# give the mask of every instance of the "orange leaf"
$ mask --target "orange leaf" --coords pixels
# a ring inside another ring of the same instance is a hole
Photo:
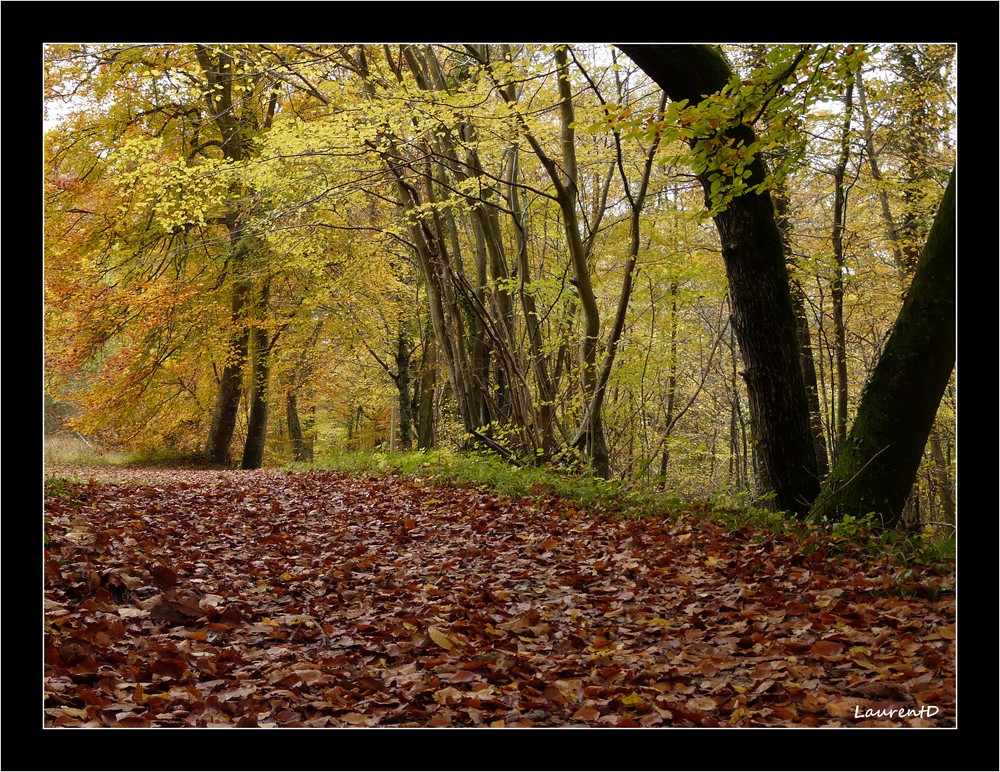
[[[821,640],[812,645],[811,650],[811,654],[816,657],[825,658],[835,657],[841,654],[843,650],[843,645],[837,642],[825,640]]]

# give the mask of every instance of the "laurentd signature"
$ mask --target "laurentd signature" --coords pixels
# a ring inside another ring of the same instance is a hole
[[[912,708],[885,708],[873,709],[869,708],[862,711],[859,706],[855,706],[855,718],[897,718],[901,719],[914,717],[925,718],[930,718],[938,714],[941,709],[936,706],[923,706],[918,709]]]

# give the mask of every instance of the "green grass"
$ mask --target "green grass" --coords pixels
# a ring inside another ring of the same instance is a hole
[[[714,499],[705,501],[685,500],[676,495],[618,481],[609,481],[584,475],[572,475],[547,467],[516,467],[489,454],[465,454],[438,450],[423,452],[397,453],[343,453],[323,455],[310,464],[289,464],[284,468],[301,471],[311,468],[325,469],[376,477],[392,474],[440,485],[483,487],[512,498],[558,499],[596,514],[610,514],[625,517],[701,517],[729,532],[750,531],[755,539],[766,540],[771,534],[799,539],[805,552],[821,550],[835,559],[837,555],[860,551],[868,561],[883,559],[936,572],[945,571],[954,564],[954,540],[942,541],[925,535],[878,531],[869,520],[862,518],[836,523],[815,523],[770,510],[766,501],[755,500],[748,492],[720,491]]]
[[[570,475],[545,467],[516,467],[489,454],[463,454],[436,450],[405,453],[342,453],[318,457],[311,467],[375,476],[393,474],[443,485],[479,487],[489,488],[498,494],[514,498],[543,498],[564,500],[594,512],[610,513],[632,516],[669,513],[687,505],[675,497],[642,489],[616,481],[610,481],[583,475]],[[286,467],[294,470],[309,468],[303,464],[291,464]]]

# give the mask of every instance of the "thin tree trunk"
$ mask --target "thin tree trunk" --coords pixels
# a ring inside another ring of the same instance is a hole
[[[286,395],[286,419],[289,437],[292,447],[293,457],[295,461],[304,462],[308,460],[306,449],[306,444],[303,435],[302,428],[297,408],[297,396],[294,391],[289,390]]]
[[[867,106],[866,91],[864,87],[862,71],[860,69],[855,76],[858,89],[860,111],[862,116],[863,134],[865,150],[872,176],[876,183],[876,188],[883,220],[896,265],[903,273],[907,272],[907,262],[899,245],[899,235],[892,211],[888,194],[885,189],[877,151],[875,145],[871,117]]]
[[[421,361],[417,399],[417,449],[430,449],[436,446],[435,427],[436,356],[437,349],[432,334],[428,333],[424,338]]]
[[[399,436],[399,449],[406,451],[411,451],[413,442],[412,389],[410,340],[405,330],[401,326],[397,338],[397,350],[395,354],[396,370],[395,382],[398,394],[400,431]]]
[[[640,219],[647,193],[655,155],[659,146],[659,138],[655,138],[646,154],[642,177],[638,189],[633,197],[626,175],[622,169],[622,180],[630,208],[630,238],[629,249],[622,272],[623,276],[616,312],[608,338],[604,359],[592,392],[588,392],[590,403],[586,413],[591,416],[602,416],[604,398],[625,323],[634,285],[634,274],[640,248]],[[607,477],[609,473],[606,445],[603,449],[603,465],[602,469],[595,468],[599,475]],[[662,113],[666,106],[666,94],[662,95],[657,111]],[[617,144],[619,168],[621,168],[621,146]]]
[[[948,462],[943,448],[939,431],[935,427],[930,436],[931,457],[934,463],[932,475],[947,521],[952,524],[955,522],[956,504],[953,489],[953,471],[951,466]]]
[[[507,198],[512,214],[516,247],[519,278],[519,295],[527,332],[531,366],[538,392],[537,410],[539,426],[539,433],[543,457],[547,458],[556,452],[557,446],[555,434],[555,401],[556,387],[549,373],[546,356],[543,351],[543,335],[534,294],[527,284],[531,275],[528,257],[527,235],[517,186],[518,166],[518,152],[516,148],[510,150],[507,179]]]
[[[661,480],[665,478],[669,461],[669,451],[666,445],[666,439],[673,429],[677,386],[677,342],[678,312],[677,299],[679,287],[678,282],[672,282],[669,289],[671,300],[670,305],[669,328],[669,351],[664,440],[659,473]]]
[[[834,441],[834,459],[838,455],[846,440],[848,421],[848,402],[849,392],[847,360],[846,328],[843,303],[846,268],[844,249],[844,232],[846,228],[847,194],[846,171],[849,159],[850,145],[850,132],[853,109],[853,83],[848,82],[843,96],[844,114],[842,126],[840,154],[834,172],[834,198],[833,225],[831,238],[833,251],[835,272],[831,285],[831,298],[834,329],[836,373],[836,415]]]

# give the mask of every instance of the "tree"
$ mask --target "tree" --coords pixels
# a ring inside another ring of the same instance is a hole
[[[86,230],[102,234],[103,242],[87,243],[83,261],[103,295],[122,299],[124,323],[89,352],[90,366],[117,346],[117,370],[138,371],[163,334],[150,303],[134,304],[172,273],[202,314],[194,334],[176,337],[150,367],[135,391],[118,390],[134,401],[138,395],[158,406],[135,425],[138,433],[149,433],[147,426],[174,420],[181,397],[197,415],[184,415],[189,425],[205,430],[202,413],[212,401],[211,422],[203,439],[203,454],[213,463],[228,463],[243,393],[254,391],[247,429],[251,447],[245,450],[243,464],[259,465],[266,434],[270,344],[264,332],[270,311],[266,286],[269,258],[263,232],[256,227],[261,215],[258,196],[243,176],[257,154],[259,142],[283,107],[302,115],[304,104],[320,97],[293,60],[299,49],[283,47],[220,45],[103,45],[55,45],[46,48],[47,100],[68,100],[73,112],[49,137],[51,168],[66,167],[73,158],[75,174],[90,178],[89,188],[108,180],[110,195],[86,212]],[[184,357],[189,367],[179,378],[164,380],[165,371]],[[124,407],[106,418],[110,425],[123,417]],[[253,376],[248,380],[242,370],[250,357]],[[225,302],[227,320],[220,319],[219,304]],[[59,205],[52,205],[46,214],[59,214]],[[75,208],[71,197],[65,196],[67,209]],[[134,336],[145,324],[148,333]],[[135,345],[120,346],[131,337]],[[176,393],[163,396],[172,385]]]
[[[900,517],[954,364],[954,262],[955,228],[953,171],[909,290],[876,367],[863,392],[860,405],[844,449],[812,508],[806,495],[782,507],[789,499],[775,486],[779,507],[827,518],[877,513],[886,527],[894,526]],[[800,370],[797,379],[786,365],[790,359],[789,336],[769,352],[754,345],[754,337],[787,329],[784,319],[792,314],[787,298],[787,278],[779,275],[773,239],[767,238],[774,218],[769,202],[762,206],[763,184],[748,190],[739,181],[739,176],[718,174],[727,160],[724,150],[750,149],[755,138],[744,118],[727,126],[709,106],[704,112],[725,128],[726,143],[710,142],[711,162],[701,165],[703,186],[726,252],[726,244],[741,245],[740,238],[751,232],[748,223],[759,226],[758,255],[745,240],[742,251],[730,251],[726,264],[735,306],[752,305],[743,293],[751,284],[743,272],[763,251],[769,255],[770,280],[756,287],[771,293],[772,307],[767,313],[734,314],[734,323],[748,367],[747,385],[755,415],[754,426],[758,441],[780,437],[776,416],[765,409],[775,401],[750,377],[753,365],[775,373],[774,386],[804,394]],[[691,101],[730,87],[728,65],[718,52],[706,46],[625,47],[626,52],[674,98]],[[779,454],[780,465],[806,468],[816,457],[797,443],[792,454]],[[773,452],[765,441],[757,452],[763,452],[762,480],[774,482]],[[746,165],[751,184],[763,170],[753,168],[758,159]],[[836,73],[850,83],[854,69],[849,65]],[[688,138],[694,147],[706,140],[702,135]],[[771,313],[778,317],[779,324],[768,318]],[[843,213],[837,209],[838,228]],[[799,403],[793,393],[790,405]]]
[[[812,509],[814,517],[839,519],[848,514],[856,517],[875,512],[885,527],[891,528],[899,521],[939,406],[955,363],[955,253],[956,241],[955,174],[953,170],[899,314],[878,363],[861,396],[861,402],[843,450]]]
[[[717,170],[708,166],[699,176],[720,237],[733,306],[733,325],[745,365],[744,375],[749,396],[758,475],[764,492],[774,491],[776,508],[804,515],[820,489],[803,376],[799,360],[798,340],[781,235],[777,226],[770,195],[765,188],[734,197],[721,212],[712,201],[713,192],[727,185]],[[675,101],[695,104],[727,87],[734,74],[722,54],[707,45],[625,45],[619,47]],[[757,140],[750,125],[740,120],[714,136],[689,138],[691,146],[712,142],[720,148],[748,148]],[[760,186],[768,175],[759,155],[747,165],[749,186]]]

